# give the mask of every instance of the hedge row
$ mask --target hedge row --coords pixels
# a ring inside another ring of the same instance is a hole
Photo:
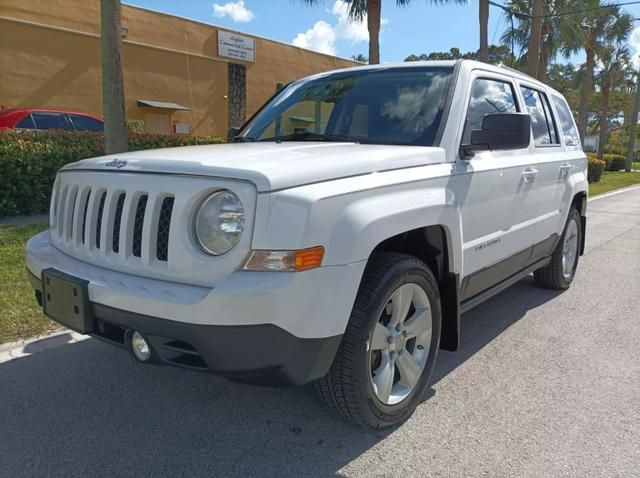
[[[616,154],[604,154],[603,159],[606,163],[605,171],[619,171],[625,168],[626,157],[624,155]]]
[[[102,133],[48,130],[44,131],[24,131],[0,130],[0,217],[44,213],[48,210],[51,190],[56,173],[62,166],[82,159],[104,155],[104,138]],[[224,139],[217,137],[201,137],[158,135],[139,133],[129,133],[129,151],[200,144],[223,143]]]
[[[601,160],[597,159],[597,157],[588,155],[588,183],[595,183],[600,181],[603,171],[605,170],[606,162]]]

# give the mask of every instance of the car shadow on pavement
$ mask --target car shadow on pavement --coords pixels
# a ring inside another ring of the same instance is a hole
[[[5,476],[135,475],[140,476],[332,476],[394,431],[374,432],[352,426],[326,411],[309,389],[272,389],[238,384],[210,375],[136,363],[127,353],[93,340],[64,345],[0,365],[0,468]],[[435,384],[532,309],[554,297],[556,293],[532,287],[529,278],[462,317],[463,348],[455,353],[442,352],[435,371]],[[435,395],[433,387],[426,397]]]

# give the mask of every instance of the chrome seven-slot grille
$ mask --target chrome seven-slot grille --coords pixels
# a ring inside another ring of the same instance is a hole
[[[122,253],[136,257],[142,257],[145,252],[145,247],[152,249],[158,261],[167,262],[169,257],[169,238],[174,201],[173,195],[159,195],[154,198],[160,204],[156,215],[152,211],[158,209],[149,207],[149,195],[144,192],[129,192],[116,189],[69,184],[63,184],[56,197],[53,209],[58,239],[86,250],[107,250],[116,254]],[[148,235],[153,243],[145,243],[142,236],[146,227],[150,227],[154,233]],[[151,213],[154,217],[147,218]]]

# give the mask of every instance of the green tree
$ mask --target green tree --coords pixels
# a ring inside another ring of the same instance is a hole
[[[363,63],[368,63],[368,58],[361,53],[352,56],[351,59],[358,62]]]
[[[530,32],[532,27],[531,13],[533,6],[532,0],[510,0],[505,6],[513,12],[514,18],[514,28],[508,27],[501,37],[501,41],[504,45],[517,47],[519,51],[516,58],[516,67],[528,72],[527,66],[537,60],[536,74],[532,75],[543,81],[546,81],[549,66],[559,53],[570,57],[569,49],[572,51],[581,44],[576,40],[577,36],[576,31],[579,30],[581,17],[577,15],[565,15],[568,11],[585,8],[587,2],[593,0],[557,0],[553,2],[546,2],[541,20],[539,50],[529,61]]]
[[[626,46],[603,45],[599,54],[600,63],[602,67],[599,73],[601,95],[600,112],[599,137],[598,158],[603,159],[604,152],[608,137],[609,129],[609,110],[611,93],[618,83],[623,81],[629,75],[630,54]]]
[[[480,53],[479,51],[471,52],[463,52],[458,48],[453,47],[447,52],[432,52],[428,54],[423,54],[417,55],[413,54],[406,57],[404,61],[420,61],[443,60],[455,60],[464,59],[479,60]],[[502,45],[490,45],[487,50],[487,62],[494,64],[510,64],[512,57],[509,49]]]
[[[580,100],[578,114],[578,128],[581,139],[584,140],[587,131],[590,109],[589,105],[593,87],[594,70],[598,56],[606,45],[619,45],[625,41],[631,30],[633,21],[631,16],[622,12],[618,6],[613,5],[583,12],[581,27],[576,33],[575,42],[564,45],[565,54],[571,54],[584,50],[586,58],[584,68],[585,73],[581,83]],[[593,0],[597,6],[602,6],[600,1]]]

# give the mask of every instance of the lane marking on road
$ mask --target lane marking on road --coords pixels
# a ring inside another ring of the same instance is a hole
[[[625,188],[620,189],[590,198],[588,200],[589,202],[623,193],[640,189],[640,185],[635,185],[637,186],[632,186]]]
[[[48,335],[18,342],[10,343],[0,344],[0,364],[21,358],[27,357],[33,354],[56,348],[62,346],[80,342],[90,338],[89,336],[79,334],[75,332],[66,329],[56,331]]]

